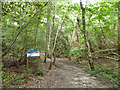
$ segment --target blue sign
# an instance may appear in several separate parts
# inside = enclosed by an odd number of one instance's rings
[[[27,57],[33,57],[40,56],[40,49],[27,49]]]
[[[27,53],[36,52],[40,52],[40,49],[27,49]]]

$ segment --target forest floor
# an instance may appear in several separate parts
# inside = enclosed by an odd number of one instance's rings
[[[86,72],[81,68],[80,64],[77,63],[69,60],[66,58],[57,58],[56,62],[56,66],[53,66],[51,71],[48,70],[49,66],[49,59],[47,60],[47,64],[45,64],[43,63],[44,68],[45,72],[43,77],[41,77],[39,76],[28,82],[26,87],[29,88],[109,88],[113,86],[109,85],[108,87],[108,84],[102,82],[95,77],[92,76]]]

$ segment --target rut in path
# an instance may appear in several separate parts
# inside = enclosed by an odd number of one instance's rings
[[[57,60],[56,63],[57,67],[53,70],[52,70],[44,77],[42,78],[44,79],[38,79],[31,82],[28,84],[30,85],[29,88],[109,88],[108,85],[106,86],[102,83],[95,78],[97,77],[94,77],[89,74],[88,74],[85,72],[83,70],[80,66],[81,65],[73,62],[74,61],[64,60]]]

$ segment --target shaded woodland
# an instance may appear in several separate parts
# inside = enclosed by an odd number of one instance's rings
[[[47,61],[49,58],[49,70],[51,70],[53,65],[56,66],[57,64],[56,62],[57,58],[67,58],[71,61],[78,62],[86,71],[92,75],[97,77],[104,81],[118,85],[119,85],[118,71],[119,67],[118,58],[120,50],[118,41],[119,33],[120,21],[118,17],[120,17],[120,2],[98,2],[93,4],[89,4],[89,2],[83,2],[77,3],[65,2],[61,1],[57,2],[1,2],[2,8],[2,66],[2,75],[3,87],[9,87],[12,85],[18,87],[26,87],[22,84],[32,79],[32,77],[41,75],[41,77],[44,76],[44,71],[40,63],[48,63]],[[29,58],[29,64],[30,68],[26,67],[27,54],[26,49],[40,49],[40,53],[40,57],[37,57]],[[9,68],[13,68],[11,72]],[[45,57],[41,57],[43,54]]]

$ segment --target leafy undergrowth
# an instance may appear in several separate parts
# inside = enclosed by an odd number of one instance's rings
[[[117,87],[118,83],[118,69],[117,64],[118,64],[115,60],[111,60],[100,58],[99,58],[95,60],[94,61],[95,70],[94,71],[90,71],[89,69],[89,65],[87,60],[81,61],[80,63],[85,70],[86,71],[92,75],[95,76],[100,80],[105,83],[109,83],[110,84],[114,86],[112,87]]]
[[[28,67],[27,69],[26,65],[21,65],[23,66],[16,67],[16,66],[8,68],[3,68],[2,74],[3,82],[3,88],[25,88],[26,87],[26,83],[30,80],[34,79],[32,78],[37,76],[39,76],[37,75],[42,76],[43,74],[43,69],[42,68],[38,70],[39,69],[36,69],[30,65],[29,69]]]

